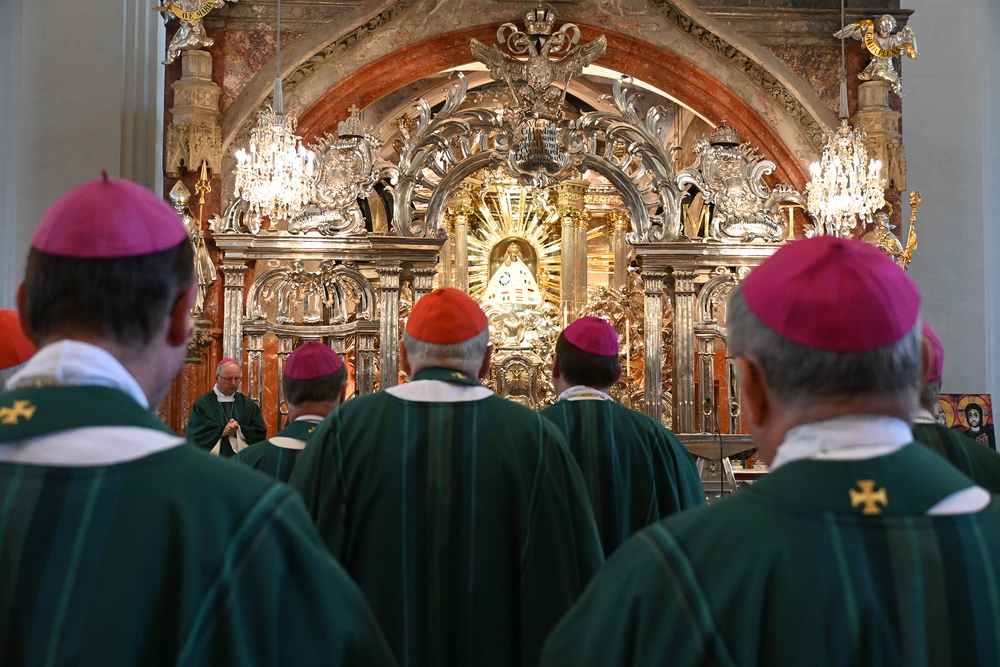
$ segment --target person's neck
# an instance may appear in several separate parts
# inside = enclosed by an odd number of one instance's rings
[[[289,407],[288,420],[291,423],[300,417],[307,415],[314,415],[324,417],[334,410],[340,405],[340,400],[334,401],[307,401]]]
[[[865,394],[846,397],[832,397],[813,404],[800,407],[783,405],[778,406],[773,417],[765,427],[758,426],[753,435],[762,451],[765,461],[769,463],[773,458],[778,446],[784,441],[789,431],[798,426],[846,416],[859,415],[888,416],[910,423],[917,403],[913,396],[890,396]]]
[[[115,358],[135,380],[145,395],[150,406],[156,406],[166,395],[174,376],[166,377],[165,364],[160,362],[160,352],[151,345],[139,347],[126,346],[98,335],[85,333],[57,333],[39,341],[37,345],[39,349],[49,344],[64,340],[71,340],[85,343],[100,348]]]

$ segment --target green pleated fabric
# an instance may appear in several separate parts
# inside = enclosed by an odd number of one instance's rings
[[[787,464],[748,489],[714,505],[681,513],[641,531],[618,550],[585,594],[549,637],[541,663],[544,667],[605,665],[832,666],[925,666],[994,665],[1000,661],[1000,612],[997,565],[1000,561],[1000,509],[995,502],[983,511],[955,516],[927,516],[926,510],[948,495],[969,486],[968,480],[950,467],[941,468],[935,454],[915,443],[892,455],[865,461],[842,462],[798,461]],[[864,514],[874,506],[880,513]]]
[[[297,459],[302,450],[276,446],[270,440],[253,444],[234,455],[233,460],[265,473],[283,482],[287,482]],[[307,440],[316,429],[318,424],[305,421],[292,422],[273,437],[284,437],[302,440]]]
[[[439,403],[405,401],[383,392],[348,401],[324,421],[301,455],[289,483],[301,491],[326,543],[365,593],[401,665],[429,667],[535,665],[545,636],[581,593],[603,558],[586,490],[578,468],[555,427],[529,409],[493,395],[473,402]],[[416,379],[448,379],[446,374],[421,372]]]
[[[581,468],[593,507],[605,555],[609,555],[633,533],[656,521],[683,510],[705,504],[705,494],[692,456],[670,431],[648,416],[610,401],[598,400],[560,401],[541,411],[541,415],[554,423],[566,437],[570,449]]]
[[[918,423],[913,426],[914,439],[942,456],[972,480],[992,493],[1000,493],[1000,453],[953,430],[939,424]]]

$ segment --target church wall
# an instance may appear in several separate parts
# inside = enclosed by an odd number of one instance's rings
[[[0,282],[0,307],[14,307],[14,293],[21,280],[31,232],[45,209],[68,188],[99,176],[102,169],[114,177],[122,175],[155,187],[160,164],[157,116],[161,114],[162,68],[158,65],[164,46],[159,19],[146,4],[116,0],[94,0],[82,8],[72,8],[56,0],[3,0],[0,4],[0,130]]]
[[[919,57],[904,66],[905,115],[903,119],[908,171],[907,184],[924,195],[916,223],[920,244],[910,269],[924,296],[924,314],[941,336],[947,354],[942,389],[947,393],[989,392],[1000,399],[1000,369],[998,365],[998,262],[1000,246],[997,229],[1000,212],[1000,144],[996,128],[998,95],[991,91],[1000,75],[1000,50],[994,38],[1000,25],[1000,6],[993,0],[973,0],[956,4],[933,0],[912,0],[909,4],[915,10],[910,24],[918,39]]]

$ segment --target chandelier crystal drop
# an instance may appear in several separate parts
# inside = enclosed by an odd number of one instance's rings
[[[267,216],[272,219],[289,217],[301,210],[311,197],[315,158],[313,153],[302,146],[300,138],[295,134],[296,119],[268,107],[259,113],[251,132],[249,147],[236,151],[235,194],[249,204],[249,211],[252,215]]]
[[[870,225],[874,212],[885,205],[880,160],[869,160],[865,143],[866,136],[863,131],[851,128],[846,119],[842,119],[840,128],[829,136],[823,150],[821,162],[812,164],[810,169],[812,181],[806,186],[808,207],[816,223],[816,233],[848,237],[859,221]]]

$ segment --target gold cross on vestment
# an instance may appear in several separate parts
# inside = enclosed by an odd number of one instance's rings
[[[466,377],[467,376],[462,373],[456,372],[452,372],[454,373],[451,373],[451,376],[458,379],[465,379]]]
[[[883,487],[876,492],[874,489],[875,485],[875,480],[859,480],[855,483],[862,491],[857,491],[853,489],[849,491],[852,507],[856,507],[863,504],[862,513],[866,515],[876,515],[881,513],[882,509],[878,505],[880,502],[883,506],[888,505],[887,490]]]
[[[0,408],[0,424],[9,425],[17,425],[19,418],[24,417],[26,421],[31,419],[36,410],[36,406],[33,406],[29,400],[16,400],[12,406]]]

